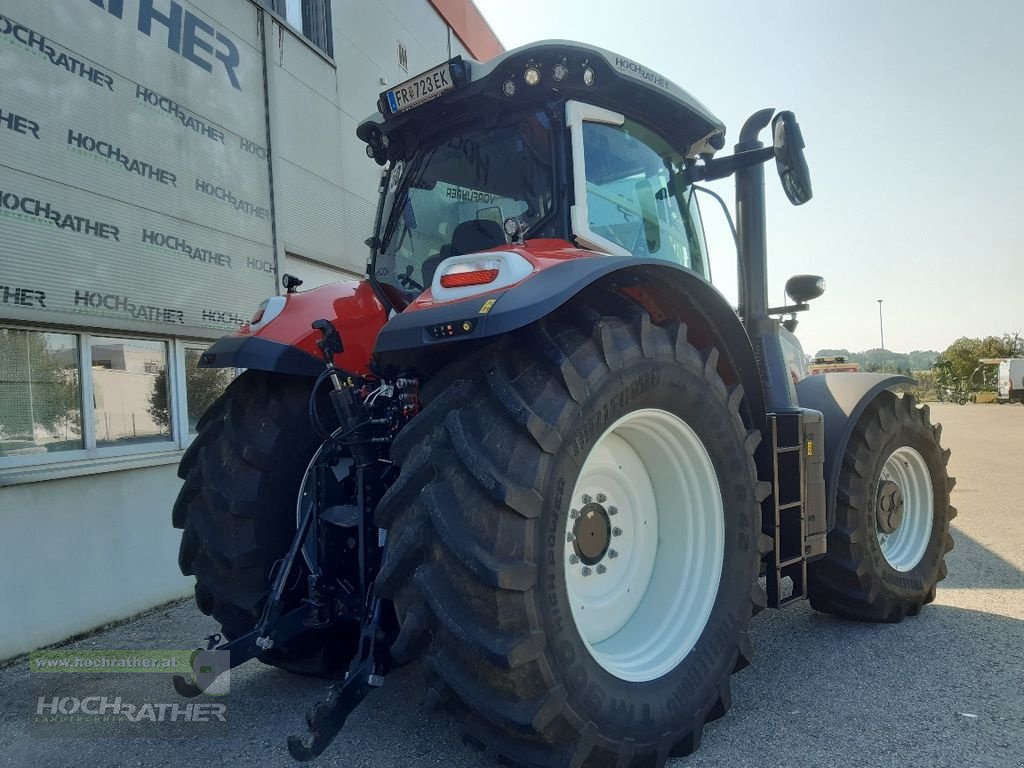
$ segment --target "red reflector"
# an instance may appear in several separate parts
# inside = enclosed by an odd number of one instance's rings
[[[451,288],[485,284],[494,281],[497,277],[499,273],[499,269],[486,269],[464,272],[458,272],[450,274],[445,274],[441,276],[440,281],[441,286],[445,288]]]

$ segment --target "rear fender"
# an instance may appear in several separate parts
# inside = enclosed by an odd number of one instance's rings
[[[248,323],[232,335],[222,337],[203,353],[198,367],[211,368],[236,367],[315,377],[324,370],[324,363],[315,344],[321,335],[310,327],[315,320],[324,319],[332,321],[341,336],[344,350],[334,357],[334,365],[353,375],[369,374],[373,347],[378,333],[387,321],[387,312],[367,280],[334,283],[304,292],[275,297],[272,301],[277,304],[283,299],[283,308],[270,320],[255,324]]]
[[[580,256],[549,265],[515,286],[469,298],[420,308],[394,316],[379,334],[375,354],[382,368],[435,370],[485,341],[518,330],[546,316],[583,293],[604,290],[617,292],[646,308],[654,323],[678,319],[686,324],[689,341],[699,348],[716,347],[719,352],[718,371],[727,385],[742,383],[746,396],[748,426],[762,428],[765,419],[764,395],[752,346],[743,325],[724,297],[710,284],[691,271],[663,260],[600,255],[578,250]]]
[[[849,372],[835,372],[808,376],[796,384],[799,406],[820,411],[824,415],[825,447],[826,506],[829,531],[834,526],[840,470],[843,456],[858,421],[870,402],[882,392],[899,384],[914,384],[915,380],[907,376],[875,373]]]

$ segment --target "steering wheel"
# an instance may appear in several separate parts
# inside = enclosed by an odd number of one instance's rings
[[[416,290],[423,291],[424,287],[411,277],[414,270],[413,265],[408,265],[404,273],[396,275],[396,277],[403,287],[410,290]]]

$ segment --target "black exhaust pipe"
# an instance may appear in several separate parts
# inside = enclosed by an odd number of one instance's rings
[[[794,409],[797,404],[795,388],[785,361],[780,339],[778,321],[768,315],[766,211],[764,163],[758,162],[738,169],[735,174],[736,190],[737,233],[739,242],[740,276],[739,304],[741,314],[751,340],[760,370],[769,411],[776,412]],[[770,108],[760,110],[749,117],[742,127],[739,140],[734,149],[736,154],[763,149],[764,145],[759,138],[760,132],[769,125],[775,110]]]

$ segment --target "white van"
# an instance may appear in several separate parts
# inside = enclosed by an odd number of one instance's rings
[[[1000,402],[1024,401],[1024,359],[1003,359],[999,364],[998,384],[997,395]]]

